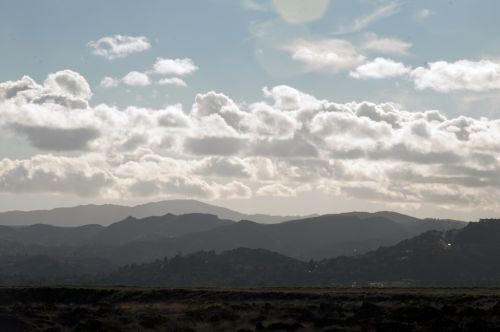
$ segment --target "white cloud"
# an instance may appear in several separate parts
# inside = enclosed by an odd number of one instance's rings
[[[43,150],[62,151],[83,150],[87,149],[89,142],[101,136],[98,130],[94,128],[55,128],[40,126],[34,126],[17,124],[12,126],[12,129],[17,133],[26,136],[30,143],[35,147]]]
[[[221,177],[230,177],[247,178],[251,176],[252,170],[248,163],[244,160],[240,158],[236,157],[211,157],[203,160],[198,163],[195,167],[195,172],[199,174],[208,175],[213,175]]]
[[[377,58],[374,60],[359,66],[353,71],[350,72],[350,76],[357,79],[380,79],[397,77],[402,76],[407,74],[411,71],[411,67],[406,67],[403,63],[397,62],[390,59],[381,58]]]
[[[169,59],[157,58],[154,66],[154,70],[145,72],[131,71],[121,79],[119,79],[107,76],[102,79],[100,83],[100,87],[107,88],[115,87],[122,83],[131,86],[148,86],[154,83],[148,75],[155,73],[165,75],[170,74],[183,76],[192,73],[199,69],[192,60],[187,58],[183,59]],[[158,80],[155,84],[162,85],[170,85],[182,87],[187,87],[187,83],[179,77],[167,77]]]
[[[118,86],[119,82],[120,81],[116,79],[108,76],[105,77],[104,76],[100,83],[100,86],[104,88],[109,88]]]
[[[135,71],[132,71],[122,78],[122,82],[127,85],[132,86],[147,86],[151,84],[151,81],[147,74]]]
[[[262,137],[288,138],[292,138],[294,134],[299,126],[299,123],[289,116],[288,116],[281,111],[275,109],[267,104],[257,103],[257,104],[250,105],[249,113],[251,115],[243,118],[239,121],[239,128],[244,131],[252,132]]]
[[[90,160],[83,158],[73,158],[57,157],[50,155],[43,156],[39,155],[27,160],[12,160],[6,159],[0,160],[0,192],[6,192],[18,194],[33,193],[59,193],[63,194],[72,193],[82,196],[94,196],[104,191],[106,187],[113,184],[113,180],[107,172],[91,166]]]
[[[381,6],[377,8],[371,13],[367,15],[356,18],[351,24],[345,25],[340,26],[337,31],[332,34],[336,35],[347,34],[357,32],[364,29],[373,23],[380,20],[393,15],[399,12],[401,4],[394,2],[386,5]]]
[[[238,181],[234,181],[227,184],[217,185],[217,197],[224,199],[249,199],[252,195],[252,191],[249,187],[242,183]]]
[[[281,184],[274,184],[270,185],[264,186],[260,188],[256,191],[257,196],[262,196],[283,197],[291,197],[296,196],[296,191],[293,189]]]
[[[396,38],[390,38],[380,37],[372,33],[368,33],[370,34],[366,34],[365,39],[362,43],[361,48],[370,51],[377,53],[384,54],[400,55],[404,55],[408,54],[408,50],[411,48],[412,44]]]
[[[92,93],[88,83],[81,75],[73,71],[69,70],[63,70],[49,75],[45,81],[43,85],[55,93],[58,94],[76,98],[86,99],[90,99]]]
[[[158,109],[135,107],[119,108],[103,104],[94,106],[75,96],[85,97],[89,95],[71,84],[39,84],[27,76],[19,80],[0,83],[0,130],[16,135],[36,151],[34,156],[24,159],[1,158],[0,163],[0,192],[15,195],[30,193],[89,196],[108,199],[186,197],[209,199],[226,198],[248,198],[254,195],[293,196],[304,190],[313,195],[341,195],[343,199],[353,198],[386,204],[428,204],[442,208],[462,209],[469,206],[477,206],[500,212],[500,120],[460,116],[449,118],[437,111],[406,111],[396,104],[363,102],[338,103],[320,99],[287,86],[265,88],[263,100],[238,104],[223,94],[210,92],[196,96],[192,109],[183,110],[180,104]],[[66,75],[64,71],[51,78]]]
[[[430,89],[440,92],[445,93],[452,91],[460,91],[467,90],[476,92],[500,89],[500,64],[487,60],[476,61],[462,60],[451,63],[443,61],[429,63],[427,67],[419,67],[413,70],[410,75],[417,89],[421,90]]]
[[[307,40],[297,40],[284,48],[292,54],[293,59],[302,63],[310,70],[324,72],[324,71],[335,72],[350,69],[358,65],[364,61],[365,57],[357,52],[354,46],[349,42],[345,40],[335,39],[326,39],[324,40],[309,41]]]
[[[157,74],[168,75],[175,75],[182,76],[190,74],[200,69],[195,64],[193,60],[188,58],[178,59],[173,59],[157,58],[154,66],[154,70]]]
[[[160,79],[157,83],[157,84],[162,85],[172,85],[182,87],[187,87],[187,83],[183,80],[179,78],[173,77],[175,78],[166,78]]]
[[[145,51],[151,48],[151,45],[147,37],[141,36],[135,37],[123,35],[115,35],[113,36],[103,37],[96,41],[92,41],[87,44],[88,47],[92,49],[92,54],[104,57],[109,60],[126,57],[131,54]]]
[[[281,86],[276,86],[270,89],[266,87],[263,90],[264,96],[273,100],[274,102],[273,107],[280,110],[285,111],[295,111],[306,106],[311,106],[317,104],[317,99],[312,96],[307,94],[285,85],[279,85]]]

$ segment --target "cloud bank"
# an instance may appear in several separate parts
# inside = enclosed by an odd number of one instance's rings
[[[32,158],[21,159],[4,158],[0,160],[0,192],[13,194],[36,193],[118,199],[179,197],[248,199],[254,197],[290,197],[309,192],[335,197],[363,199],[367,201],[418,207],[423,204],[455,209],[479,208],[500,211],[500,119],[460,117],[450,118],[436,110],[410,111],[391,103],[376,104],[367,101],[346,103],[322,100],[287,86],[278,86],[264,89],[262,101],[239,104],[222,93],[211,92],[197,95],[191,108],[185,110],[178,104],[159,109],[151,109],[132,106],[122,109],[104,104],[93,105],[89,103],[92,94],[85,79],[77,73],[65,70],[50,75],[42,85],[26,76],[19,80],[0,83],[0,128],[23,138],[38,151]]]

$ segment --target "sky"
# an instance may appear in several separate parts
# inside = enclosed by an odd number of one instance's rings
[[[41,209],[95,203],[139,204],[143,202],[183,198],[197,199],[251,213],[298,215],[352,211],[393,210],[417,216],[472,220],[500,215],[500,20],[500,2],[492,0],[413,0],[252,0],[106,1],[19,0],[0,2],[0,211]]]

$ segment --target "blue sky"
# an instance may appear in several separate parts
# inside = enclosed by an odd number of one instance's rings
[[[396,86],[394,80],[380,81],[361,81],[350,79],[344,72],[334,75],[301,71],[301,64],[286,61],[292,68],[285,67],[272,74],[255,57],[260,41],[251,34],[252,26],[272,22],[282,31],[273,41],[277,43],[300,37],[327,38],[341,25],[347,25],[357,18],[370,14],[391,1],[332,1],[325,15],[319,20],[301,25],[288,24],[277,15],[268,1],[257,2],[269,7],[267,11],[245,9],[244,1],[222,0],[150,1],[146,4],[136,1],[20,1],[1,3],[0,20],[0,42],[4,45],[0,70],[3,80],[14,80],[26,74],[41,81],[49,73],[66,67],[81,73],[96,88],[102,76],[122,76],[132,70],[147,70],[157,57],[178,58],[191,57],[201,69],[197,74],[189,79],[189,89],[182,89],[169,87],[157,88],[158,96],[153,98],[152,87],[131,89],[128,93],[119,88],[110,90],[94,88],[93,102],[105,102],[125,105],[137,102],[137,96],[143,96],[142,105],[155,106],[176,102],[191,103],[196,93],[213,90],[224,92],[239,101],[251,101],[260,99],[262,87],[286,84],[320,97],[344,102],[354,100],[392,101],[396,94],[411,94],[403,102],[409,108],[437,108],[449,114],[460,112],[478,116],[494,116],[498,110],[484,109],[475,106],[488,102],[489,96],[457,111],[459,95],[416,92],[403,80],[399,80],[400,86]],[[500,4],[494,0],[477,2],[463,1],[403,1],[398,12],[388,17],[375,21],[359,31],[335,37],[354,41],[359,40],[367,32],[409,41],[412,45],[408,55],[400,58],[406,64],[416,66],[439,60],[480,59],[486,57],[495,58],[500,52],[500,37],[497,32],[499,27],[497,16]],[[92,55],[86,45],[89,41],[116,34],[148,37],[152,45],[151,50],[112,62]],[[286,56],[286,52],[268,49],[269,57]],[[430,14],[425,20],[415,17],[420,10],[428,10]]]
[[[31,1],[19,0],[0,3],[0,210],[40,208],[74,204],[114,202],[128,204],[157,199],[185,197],[201,199],[251,212],[291,214],[391,209],[418,215],[474,218],[499,213],[500,157],[496,143],[500,126],[500,26],[498,1],[281,0],[88,1]],[[104,46],[107,41],[123,45],[111,57]]]

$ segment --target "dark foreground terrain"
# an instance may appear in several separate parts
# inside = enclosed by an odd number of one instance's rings
[[[219,289],[160,289],[112,288],[0,288],[0,331],[7,331],[316,331],[481,331],[498,330],[500,326],[500,290],[494,289],[354,289],[251,289],[241,290]]]

